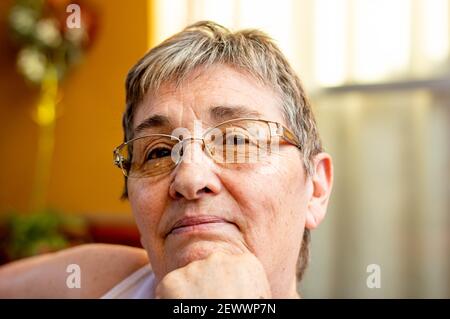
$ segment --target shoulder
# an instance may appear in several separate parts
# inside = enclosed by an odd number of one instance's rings
[[[80,293],[82,298],[96,298],[101,296],[121,281],[143,266],[149,263],[146,251],[141,248],[120,245],[104,244],[89,244],[79,246],[56,253],[55,258],[60,259],[66,265],[77,264],[81,272],[81,285],[85,287]]]
[[[105,244],[85,244],[60,251],[53,254],[55,259],[67,260],[72,259],[77,261],[87,267],[91,267],[98,266],[100,263],[108,268],[104,269],[119,272],[148,264],[148,260],[146,252],[144,249],[140,248],[121,245]]]
[[[56,252],[22,260],[0,267],[0,277],[4,281],[0,286],[0,295],[3,295],[2,291],[8,291],[8,295],[14,298],[97,298],[101,296],[125,278],[138,269],[149,263],[145,249],[119,245],[103,244],[86,244]],[[74,264],[78,266],[81,288],[77,289],[71,289],[67,287],[66,281],[70,273],[69,266]]]

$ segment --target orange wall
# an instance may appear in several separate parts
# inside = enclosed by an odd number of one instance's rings
[[[120,171],[112,165],[112,149],[122,141],[121,116],[124,106],[124,82],[127,71],[148,48],[148,5],[146,0],[135,0],[124,3],[119,1],[89,0],[100,16],[97,38],[81,65],[74,69],[63,85],[63,100],[61,106],[61,116],[57,119],[55,147],[48,197],[48,202],[51,206],[68,212],[109,216],[130,216],[128,202],[120,202],[123,179]],[[31,117],[31,111],[36,100],[36,90],[31,90],[15,72],[14,51],[7,44],[7,36],[5,26],[5,17],[11,1],[0,1],[0,142],[1,158],[0,181],[0,214],[9,209],[28,210],[36,154],[37,128]]]

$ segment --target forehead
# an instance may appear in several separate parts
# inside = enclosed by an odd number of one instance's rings
[[[177,86],[173,83],[165,83],[157,91],[147,93],[142,102],[138,107],[133,122],[133,128],[135,129],[146,120],[151,118],[156,120],[151,122],[157,126],[184,127],[190,127],[194,120],[200,120],[208,124],[213,125],[232,118],[243,117],[261,118],[280,122],[285,124],[282,114],[281,101],[279,97],[272,88],[261,83],[249,75],[228,66],[216,65],[207,68],[194,70]]]

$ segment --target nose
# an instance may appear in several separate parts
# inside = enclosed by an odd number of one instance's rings
[[[205,196],[218,194],[222,188],[221,183],[213,168],[214,164],[208,156],[203,150],[203,145],[201,141],[197,140],[193,140],[183,146],[183,158],[173,172],[174,176],[169,188],[169,193],[172,199],[178,199],[195,200]]]

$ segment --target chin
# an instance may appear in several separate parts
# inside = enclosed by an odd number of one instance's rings
[[[177,247],[175,251],[169,252],[173,256],[170,260],[171,270],[183,267],[194,261],[206,259],[210,255],[215,252],[220,252],[236,253],[236,248],[230,246],[228,243],[203,240],[200,240],[192,242],[186,244],[181,247]]]

